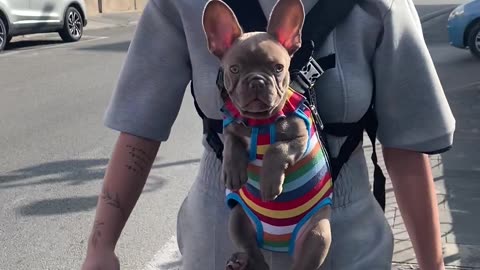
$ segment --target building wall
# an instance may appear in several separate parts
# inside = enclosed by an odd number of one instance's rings
[[[87,13],[90,15],[99,13],[99,9],[98,2],[100,1],[96,0],[85,0],[87,8]]]
[[[137,5],[137,10],[143,10],[149,0],[137,0],[136,7]]]
[[[109,13],[115,12],[134,11],[136,10],[141,11],[149,0],[86,0],[87,10],[88,14]]]

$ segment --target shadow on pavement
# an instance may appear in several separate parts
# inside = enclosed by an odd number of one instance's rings
[[[86,51],[104,51],[123,52],[127,52],[130,45],[130,41],[124,41],[122,42],[112,43],[106,44],[102,44],[90,46],[86,46],[79,48],[77,48],[77,50]]]
[[[102,159],[84,159],[57,161],[53,161],[8,172],[0,176],[0,189],[5,189],[36,185],[63,183],[67,182],[71,185],[80,185],[87,181],[103,179],[106,167],[108,163],[109,159],[104,158]],[[153,164],[152,169],[157,169],[188,164],[199,163],[199,159],[184,160],[166,163]],[[164,181],[165,179],[152,173],[149,175],[149,182],[152,182],[151,185],[159,185],[154,182]],[[146,190],[148,191],[148,185]]]
[[[108,159],[85,159],[81,160],[69,160],[49,162],[12,171],[0,176],[0,189],[15,188],[25,186],[40,185],[67,182],[71,185],[79,185],[87,181],[99,179],[103,178],[105,167],[108,162]]]
[[[77,197],[79,196],[64,198],[58,198],[38,200],[18,208],[17,211],[23,216],[37,216],[60,215],[70,213],[88,211],[93,209],[97,206],[98,194],[97,195],[82,197]],[[167,181],[165,178],[154,175],[149,177],[149,178],[143,190],[143,194],[155,191],[162,188]]]
[[[25,40],[13,41],[6,46],[5,51],[15,50],[22,49],[30,48],[39,46],[54,45],[65,43],[59,38],[58,40],[49,39],[39,40]]]
[[[77,212],[87,211],[93,209],[96,205],[98,196],[89,196],[87,197],[74,197],[70,198],[50,199],[37,201],[26,205],[19,208],[18,211],[21,215],[26,216],[41,216],[56,215],[60,215],[68,213]]]
[[[101,181],[104,176],[106,167],[109,160],[104,157],[99,159],[83,159],[56,161],[36,165],[13,171],[0,175],[0,190],[24,188],[33,186],[66,184],[75,186],[84,184],[93,181]],[[91,196],[81,197],[77,196],[62,198],[43,198],[41,193],[37,198],[42,198],[16,209],[22,216],[35,216],[58,215],[75,212],[87,211],[92,209],[96,206],[98,194]],[[160,176],[161,172],[151,172],[142,193],[147,193],[162,189],[169,179]],[[188,160],[154,164],[151,169],[158,169],[176,166],[181,166],[187,164],[198,163],[200,159],[190,159]]]

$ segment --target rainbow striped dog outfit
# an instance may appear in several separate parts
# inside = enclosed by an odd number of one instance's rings
[[[224,116],[223,124],[224,128],[233,122],[242,123],[252,128],[252,132],[249,152],[250,162],[248,166],[248,182],[238,191],[226,190],[226,203],[232,209],[237,203],[241,205],[254,225],[257,233],[256,238],[260,247],[267,250],[279,252],[288,252],[293,255],[295,242],[301,229],[312,216],[323,207],[332,203],[332,180],[326,158],[326,152],[318,138],[312,115],[304,96],[292,89],[289,89],[286,103],[283,109],[276,115],[268,119],[249,119],[242,117],[230,100],[226,101],[222,109]],[[291,115],[296,115],[305,121],[309,136],[307,144],[307,148],[302,157],[297,163],[287,169],[282,193],[273,201],[264,203],[261,199],[259,180],[263,157],[269,146],[275,142],[275,121]]]

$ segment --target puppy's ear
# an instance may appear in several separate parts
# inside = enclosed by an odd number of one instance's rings
[[[271,12],[267,28],[267,32],[275,37],[287,50],[290,55],[293,55],[301,46],[301,34],[304,22],[305,14],[304,7],[301,0],[279,0],[276,4]]]
[[[209,51],[216,56],[221,59],[225,53],[231,46],[236,39],[241,36],[243,32],[234,13],[223,1],[217,0],[210,0],[206,5],[203,14],[203,27],[207,40]]]

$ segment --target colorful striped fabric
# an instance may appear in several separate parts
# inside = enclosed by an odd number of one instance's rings
[[[225,114],[224,125],[241,121],[252,128],[250,152],[250,163],[248,167],[248,182],[238,191],[226,190],[228,206],[232,208],[237,204],[241,205],[255,226],[257,233],[257,240],[260,247],[271,251],[292,253],[300,229],[316,212],[327,204],[331,204],[332,192],[332,181],[323,147],[318,138],[311,113],[302,95],[290,89],[285,107],[280,113],[272,117],[268,121],[242,118],[239,113],[231,103],[227,102],[223,110]],[[310,136],[307,144],[307,148],[302,157],[297,163],[286,170],[282,193],[273,202],[262,202],[260,194],[260,174],[263,157],[269,146],[275,142],[274,121],[293,114],[304,119]]]

